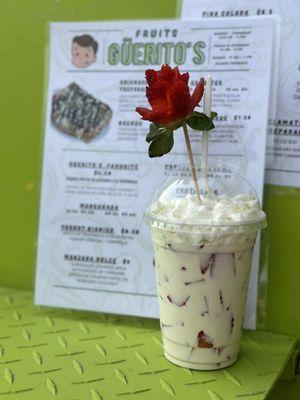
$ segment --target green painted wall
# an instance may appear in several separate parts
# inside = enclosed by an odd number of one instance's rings
[[[300,292],[300,189],[266,185],[265,188],[265,195],[264,208],[268,215],[269,229],[269,261],[268,282],[266,316],[267,314],[267,329],[275,332],[279,332],[296,336],[300,339],[300,302],[299,298]]]
[[[38,218],[38,209],[43,133],[42,112],[43,106],[45,59],[45,49],[47,33],[47,22],[52,21],[74,21],[116,19],[149,18],[171,18],[175,16],[176,0],[170,0],[61,0],[0,0],[0,119],[1,145],[0,158],[1,186],[0,206],[1,218],[1,238],[0,285],[28,288],[33,288]]]
[[[0,285],[27,288],[33,288],[38,216],[38,207],[43,133],[42,118],[44,83],[46,32],[46,26],[48,21],[71,21],[144,18],[173,18],[176,14],[176,0],[111,0],[0,0],[0,103],[1,141],[0,160],[1,182],[0,210],[1,214],[1,236]],[[266,327],[270,330],[298,335],[300,338],[300,304],[298,292],[300,291],[300,243],[298,230],[300,223],[300,190],[267,186],[265,193],[265,207],[268,214],[270,229],[269,278]]]

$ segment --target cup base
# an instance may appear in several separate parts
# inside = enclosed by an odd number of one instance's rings
[[[164,354],[167,360],[178,366],[190,369],[199,370],[215,370],[222,369],[228,367],[233,364],[237,361],[237,357],[216,363],[202,363],[188,362],[184,360],[179,359],[173,356],[166,352],[164,352]]]

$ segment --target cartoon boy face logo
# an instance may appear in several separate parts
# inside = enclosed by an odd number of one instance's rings
[[[86,34],[74,37],[72,43],[72,62],[75,67],[80,68],[86,68],[96,61],[96,54],[98,50],[98,44],[92,36]]]

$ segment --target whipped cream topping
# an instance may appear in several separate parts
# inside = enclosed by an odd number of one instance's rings
[[[246,194],[241,194],[231,197],[225,195],[214,198],[201,197],[201,205],[197,200],[196,196],[189,194],[181,198],[174,198],[171,200],[164,200],[163,196],[152,204],[150,211],[152,217],[164,220],[183,223],[196,222],[206,224],[226,224],[259,220],[263,216],[259,202],[254,198]]]

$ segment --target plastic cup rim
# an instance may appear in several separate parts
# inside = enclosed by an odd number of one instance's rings
[[[236,221],[221,222],[221,223],[215,221],[211,222],[203,222],[198,220],[194,220],[180,221],[173,219],[162,218],[154,215],[149,210],[145,212],[144,217],[151,226],[154,222],[161,223],[168,225],[179,226],[185,226],[202,228],[220,228],[246,226],[252,226],[256,225],[257,229],[264,229],[267,225],[266,214],[262,210],[258,218],[250,220]]]

